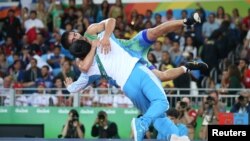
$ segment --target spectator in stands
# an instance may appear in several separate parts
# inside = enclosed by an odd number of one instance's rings
[[[8,98],[9,100],[11,94],[13,94],[13,92],[11,88],[13,84],[13,79],[10,75],[5,77],[4,76],[3,84],[1,88],[3,89],[0,91],[0,95],[1,94],[5,96],[1,96],[0,99],[0,105],[3,106],[1,105],[9,106],[9,102],[8,102],[5,101],[6,98],[7,100],[8,101]]]
[[[241,80],[244,80],[244,77],[246,72],[248,68],[249,62],[247,59],[242,59],[244,58],[240,59],[239,58],[238,66],[237,66],[240,72],[241,78]]]
[[[45,88],[46,88],[44,83],[41,83],[37,85],[37,92],[33,93],[32,95],[28,97],[28,101],[29,105],[36,107],[44,107],[49,106],[49,99],[47,94],[46,96]]]
[[[6,74],[7,76],[8,69],[8,65],[5,54],[4,53],[0,53],[0,73],[5,76]]]
[[[116,107],[127,108],[132,108],[133,107],[133,103],[131,101],[124,93],[120,93],[122,94],[118,94],[114,95],[113,103],[112,107]]]
[[[35,11],[30,11],[30,18],[24,22],[25,33],[27,34],[29,43],[33,43],[34,40],[36,40],[37,33],[40,33],[44,31],[45,27],[45,26],[41,20],[37,18],[37,12]]]
[[[168,9],[166,12],[166,17],[164,21],[165,22],[172,21],[170,20],[175,20],[174,16],[173,15],[173,10],[172,9]]]
[[[55,94],[56,98],[57,96],[58,102],[58,106],[72,106],[72,96],[68,94],[70,93],[65,89],[65,88],[63,84],[63,81],[59,78],[55,77],[57,78],[54,78],[53,82],[54,86],[55,89],[51,91],[53,92],[50,93]]]
[[[69,7],[68,11],[63,13],[63,15],[61,19],[61,28],[66,29],[66,25],[69,24],[74,25],[74,23],[75,23],[77,18],[76,13],[75,15],[76,9],[73,7]]]
[[[81,94],[80,106],[87,107],[95,106],[93,104],[93,100],[94,90],[92,86],[87,86],[89,87],[85,88]]]
[[[234,24],[235,24],[237,28],[241,28],[240,25],[241,25],[242,17],[240,16],[238,8],[234,8],[232,11],[232,20]]]
[[[47,89],[48,88],[52,88],[53,86],[52,78],[49,71],[49,66],[46,65],[42,67],[41,70],[41,77],[39,77],[36,79],[36,83],[39,84],[40,83],[44,83]]]
[[[235,113],[245,113],[250,114],[250,102],[248,101],[248,97],[241,95],[240,94],[237,100],[237,103],[232,106],[230,112]]]
[[[99,111],[97,117],[93,126],[92,125],[91,135],[94,137],[109,139],[115,139],[120,138],[118,132],[118,128],[116,123],[108,120],[108,116],[106,112],[104,111]]]
[[[51,2],[49,6],[48,13],[49,13],[51,17],[51,21],[49,23],[48,27],[50,32],[55,30],[59,30],[62,26],[61,27],[62,23],[62,18],[64,13],[61,2],[59,1],[55,1],[55,0]]]
[[[205,42],[201,51],[201,55],[200,53],[201,58],[204,62],[208,64],[209,68],[208,67],[209,71],[207,72],[210,72],[213,68],[217,68],[219,64],[218,61],[219,63],[219,59],[218,46],[217,48],[218,44],[218,43],[217,39],[220,38],[221,34],[222,33],[217,30],[215,31],[214,31],[210,37]]]
[[[154,21],[152,14],[153,16],[153,13],[151,9],[147,9],[144,16],[144,22],[143,20],[144,24],[146,24],[144,23],[151,21],[149,22],[153,22],[153,19]]]
[[[179,40],[174,40],[173,42],[173,46],[171,47],[169,51],[171,58],[172,62],[174,65],[175,66],[179,66],[184,60],[183,61],[184,57],[182,54],[182,52],[180,46]]]
[[[247,16],[243,18],[242,23],[242,28],[243,32],[247,32],[250,28],[250,21],[249,23],[250,19],[250,7],[248,10],[248,15]]]
[[[216,19],[215,19],[220,25],[222,23],[225,17],[225,12],[224,7],[220,6],[217,8]]]
[[[60,78],[63,82],[67,77],[69,77],[74,80],[76,79],[76,76],[72,70],[72,63],[70,59],[66,58],[65,59],[62,63],[62,68],[60,69],[61,73],[60,71],[59,73],[56,77]]]
[[[24,95],[23,94],[23,90],[22,89],[23,87],[21,83],[14,83],[13,87],[15,90],[15,95],[16,93],[15,98],[15,106],[28,106],[28,100],[26,96]]]
[[[108,92],[109,85],[106,79],[101,79],[98,85],[97,90],[98,97],[99,101],[98,104],[99,102],[99,106],[104,107],[110,107],[112,106],[113,98],[113,97],[109,91]]]
[[[174,68],[172,64],[170,63],[164,62],[160,64],[159,69],[161,71],[166,71],[170,69]],[[162,82],[163,89],[164,88],[174,88],[174,84],[173,80],[169,80],[169,81]],[[172,93],[171,89],[170,91],[166,91],[169,89],[165,89],[166,93],[172,94]]]
[[[237,89],[242,88],[241,79],[241,74],[237,66],[235,65],[231,65],[230,67],[229,65],[228,72],[228,78],[229,82],[228,84],[228,88]],[[232,94],[237,94],[238,91],[230,91],[227,93]]]
[[[96,23],[98,11],[98,6],[95,4],[94,4],[93,0],[83,0],[82,10],[84,11],[84,17],[87,17],[89,22],[92,23]]]
[[[25,74],[24,70],[22,68],[22,62],[20,60],[16,60],[13,64],[13,65],[10,66],[9,71],[9,76],[10,74],[13,78],[15,82],[23,82],[25,78],[24,79]]]
[[[197,113],[194,108],[193,110],[189,97],[188,99],[188,97],[184,97],[183,99],[176,104],[176,109],[178,110],[179,114],[177,118],[179,124],[180,123],[181,123],[187,126],[188,130],[188,135],[190,139],[190,140],[194,140],[195,131],[196,123]]]
[[[103,1],[100,6],[98,13],[97,22],[99,22],[108,18],[109,18],[110,6],[110,5],[107,0],[103,0]]]
[[[29,9],[27,7],[23,7],[21,10],[20,21],[21,19],[21,27],[24,28],[24,25],[25,21],[29,19]]]
[[[61,60],[63,56],[61,53],[61,47],[59,46],[55,46],[53,50],[53,53],[52,53],[48,55],[48,59],[47,61],[50,66],[54,69],[58,69],[56,70],[60,69],[61,66],[60,65]]]
[[[31,52],[30,54],[30,50],[28,46],[24,46],[22,49],[22,51],[19,57],[19,59],[22,63],[23,64],[22,67],[24,70],[28,64],[29,64],[32,57]],[[24,36],[26,36],[25,34]]]
[[[36,7],[37,14],[37,18],[40,19],[45,26],[46,29],[47,27],[47,25],[48,21],[47,23],[48,19],[48,11],[46,9],[45,5],[45,1],[38,1]]]
[[[123,3],[122,5],[122,0],[116,0],[114,5],[112,6],[111,6],[109,14],[109,18],[115,18],[120,17],[124,20],[122,21],[126,21],[126,16],[124,10]]]
[[[83,13],[80,9],[76,11],[76,13],[77,17],[76,22],[73,28],[77,31],[76,32],[80,33],[82,35],[84,34],[86,30],[90,23],[89,22],[87,18],[83,16]]]
[[[12,38],[13,42],[15,45],[16,47],[18,44],[18,40],[21,36],[21,32],[22,32],[20,20],[15,16],[15,10],[11,9],[8,12],[7,18],[6,16],[3,20],[2,31],[5,38],[9,37]]]
[[[211,13],[208,18],[208,21],[203,24],[202,27],[202,34],[205,39],[209,38],[211,36],[212,32],[219,28],[220,24],[219,23],[215,21],[215,14],[213,13]]]
[[[194,42],[192,37],[191,36],[187,36],[185,40],[185,44],[184,48],[183,53],[192,53],[193,55],[192,59],[197,57],[197,55],[198,51],[196,46],[194,46]]]
[[[159,65],[154,54],[151,52],[149,52],[147,56],[150,63],[156,68],[160,67],[159,66]]]
[[[36,36],[36,38],[29,47],[29,50],[34,54],[36,54],[40,56],[43,54],[44,54],[48,53],[49,49],[49,47],[45,42],[45,38],[43,34],[41,33],[37,33]]]
[[[17,47],[15,45],[13,41],[13,38],[9,36],[6,37],[6,42],[2,45],[1,46],[1,50],[2,48],[3,52],[6,56],[10,56],[11,55],[16,51],[17,51]]]
[[[127,31],[125,32],[124,37],[126,39],[130,39],[134,37],[134,35],[135,37],[137,33],[138,33],[135,28],[132,24],[129,24],[127,27]]]
[[[164,51],[169,51],[172,46],[172,42],[170,38],[170,34],[166,34],[164,38],[162,49]]]
[[[30,61],[31,66],[30,69],[26,70],[24,73],[24,82],[23,84],[25,88],[34,88],[36,87],[35,83],[38,77],[39,79],[41,76],[41,72],[40,68],[37,67],[37,60],[34,58],[33,57]]]
[[[153,27],[155,27],[161,24],[162,22],[162,17],[160,13],[156,13],[154,16],[154,20]]]
[[[63,125],[63,129],[62,132],[60,136],[63,138],[84,138],[85,136],[85,130],[84,123],[83,125],[80,121],[80,117],[77,111],[78,110],[72,109],[71,109],[68,114],[68,118],[64,126]]]
[[[162,59],[162,42],[160,41],[156,41],[153,45],[153,51],[150,51],[155,55],[157,62],[160,62]]]
[[[187,9],[186,11],[185,9],[181,11],[181,18],[179,19],[183,19],[188,18],[188,14]]]

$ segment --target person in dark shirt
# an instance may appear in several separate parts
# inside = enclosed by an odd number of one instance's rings
[[[96,120],[93,126],[92,127],[91,135],[94,137],[110,139],[113,138],[119,138],[117,124],[114,122],[108,120],[107,113],[104,111],[99,111],[98,116],[96,119]]]
[[[64,138],[84,138],[85,134],[85,129],[84,125],[80,122],[79,118],[79,114],[78,113],[75,109],[71,109],[68,115],[68,121],[67,119],[65,126],[64,124],[63,129],[61,137]]]

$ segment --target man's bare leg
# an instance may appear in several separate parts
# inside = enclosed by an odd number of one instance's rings
[[[167,33],[173,32],[183,27],[184,23],[183,25],[183,20],[175,20],[171,21],[165,22],[153,28],[148,29],[147,34],[148,39],[152,41],[155,41],[158,37],[162,36]]]
[[[177,30],[181,28],[182,26],[187,25],[187,26],[192,25],[196,23],[198,23],[200,22],[200,18],[198,14],[199,13],[194,13],[190,18],[182,19],[183,20],[178,20],[168,21],[161,24],[153,28],[148,29],[147,34],[148,39],[152,41],[154,41],[159,37],[167,33],[176,31]]]
[[[172,80],[176,78],[185,73],[186,73],[185,68],[183,67],[177,67],[179,68],[174,68],[164,71],[160,71],[156,69],[152,70],[153,73],[162,81],[167,81]]]

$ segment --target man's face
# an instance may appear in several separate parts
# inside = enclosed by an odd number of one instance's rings
[[[70,32],[68,38],[69,43],[71,44],[75,41],[81,38],[81,35],[79,33],[75,32]]]
[[[47,76],[48,72],[47,68],[43,67],[41,70],[42,76]]]

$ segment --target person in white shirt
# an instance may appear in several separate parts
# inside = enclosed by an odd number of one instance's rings
[[[37,12],[35,11],[31,11],[30,14],[30,18],[24,22],[24,25],[26,33],[31,29],[34,27],[36,28],[37,32],[39,32],[39,31],[44,29],[45,27],[43,23],[40,19],[37,18]]]

